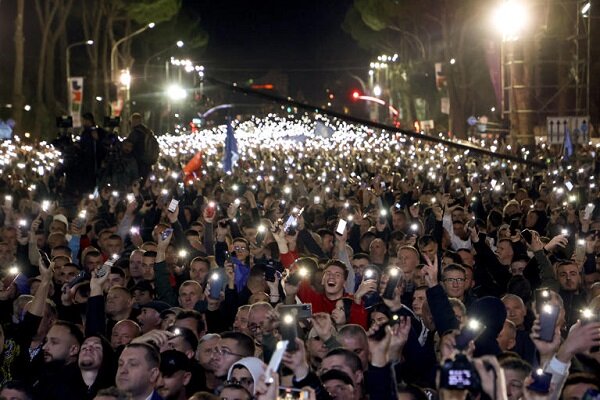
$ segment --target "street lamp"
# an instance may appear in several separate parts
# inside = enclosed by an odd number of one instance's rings
[[[374,96],[378,97],[381,96],[382,92],[382,90],[381,86],[377,84],[373,88],[373,92]]]
[[[66,51],[66,64],[65,68],[67,80],[67,99],[69,99],[70,95],[69,79],[70,77],[70,52],[71,48],[82,45],[93,45],[95,41],[91,40],[85,40],[87,41],[82,41],[71,44],[67,46]]]
[[[146,83],[147,79],[147,71],[149,64],[150,61],[155,58],[173,48],[173,44],[157,52],[146,59],[143,70],[144,70],[144,80]],[[180,40],[178,40],[175,44],[176,47],[181,48],[184,46],[184,42]]]
[[[528,20],[527,10],[521,1],[515,0],[505,0],[496,10],[493,15],[493,22],[497,29],[503,36],[503,41],[512,41],[517,40],[527,24]]]
[[[119,45],[135,36],[140,34],[149,29],[153,29],[156,23],[152,22],[116,41],[111,48],[110,62],[111,60],[111,78],[117,87],[119,93],[124,89],[123,109],[121,113],[122,117],[121,119],[123,123],[128,116],[130,95],[131,76],[129,72],[129,66],[117,76],[118,61],[117,58],[117,50]],[[117,100],[119,97],[118,93]]]
[[[152,22],[124,37],[116,41],[112,47],[111,52],[111,75],[113,82],[117,82],[116,70],[118,61],[117,63],[116,55],[118,46],[122,43],[137,35],[142,33],[148,29],[153,29],[156,23]]]
[[[170,99],[174,101],[179,101],[185,99],[187,95],[187,92],[181,86],[175,84],[171,85],[167,88],[167,94]]]

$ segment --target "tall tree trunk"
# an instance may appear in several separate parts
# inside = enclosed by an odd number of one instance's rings
[[[15,48],[15,60],[13,86],[13,117],[16,122],[15,131],[20,134],[23,130],[23,123],[22,119],[24,103],[23,88],[24,49],[24,37],[23,30],[24,10],[25,0],[18,0],[17,5],[17,14],[15,24],[15,32],[14,36]]]

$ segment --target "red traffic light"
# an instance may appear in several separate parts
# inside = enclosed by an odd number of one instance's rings
[[[351,94],[352,99],[354,100],[358,100],[361,95],[361,92],[358,90],[353,90]]]

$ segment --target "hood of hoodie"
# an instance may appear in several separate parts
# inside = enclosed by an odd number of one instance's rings
[[[263,361],[258,358],[254,357],[245,357],[238,361],[233,364],[230,368],[227,375],[227,380],[231,379],[232,371],[238,366],[242,366],[246,368],[250,373],[252,377],[255,384],[257,383],[260,377],[266,370],[267,366]]]

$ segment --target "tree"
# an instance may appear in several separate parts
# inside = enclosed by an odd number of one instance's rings
[[[483,48],[485,35],[482,31],[485,11],[484,4],[475,0],[355,0],[352,8],[348,11],[343,27],[362,46],[379,51],[383,50],[388,53],[398,53],[399,59],[409,76],[423,67],[414,61],[425,60],[430,63],[442,61],[445,65],[447,72],[447,88],[451,106],[449,120],[449,130],[458,136],[464,136],[466,132],[466,120],[468,115],[477,112],[482,105],[493,104],[493,93],[484,58]],[[412,88],[407,95],[414,99]],[[457,61],[451,65],[447,62],[453,58]]]
[[[23,30],[24,12],[25,0],[18,0],[17,5],[17,13],[14,39],[15,45],[15,61],[13,85],[13,118],[16,122],[15,128],[17,133],[21,132],[23,123],[22,118],[23,112],[23,108],[25,104],[23,92],[23,79],[24,57],[24,37]]]

